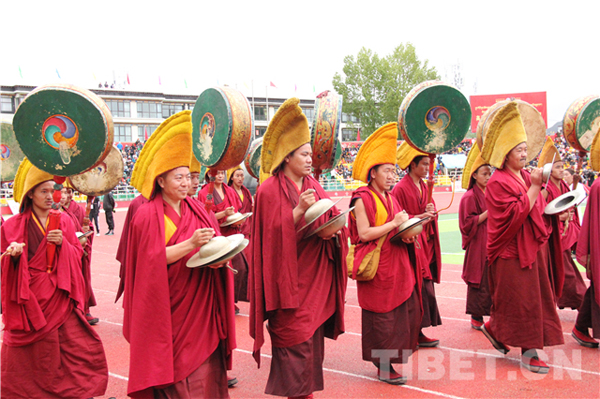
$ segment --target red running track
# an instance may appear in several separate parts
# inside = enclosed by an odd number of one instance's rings
[[[482,333],[470,328],[469,317],[464,314],[466,286],[460,278],[462,266],[445,263],[442,275],[442,283],[435,286],[444,325],[424,330],[428,336],[441,339],[440,347],[436,349],[421,349],[411,357],[411,364],[402,371],[411,375],[406,386],[393,386],[377,381],[375,366],[361,360],[361,324],[355,282],[348,281],[346,314],[346,332],[336,341],[326,340],[325,369],[325,391],[315,393],[315,398],[377,398],[381,397],[452,398],[474,398],[487,397],[506,398],[525,397],[548,398],[598,398],[600,390],[600,351],[580,347],[569,335],[576,317],[576,311],[559,309],[566,344],[543,351],[552,367],[548,375],[537,375],[519,367],[520,348],[513,349],[506,357],[494,350]],[[110,376],[106,397],[125,398],[129,363],[129,347],[122,334],[123,302],[113,303],[118,283],[119,264],[114,258],[125,215],[125,209],[119,209],[115,216],[116,231],[114,236],[106,236],[106,223],[101,219],[101,235],[95,238],[92,267],[94,291],[99,304],[91,312],[102,321],[95,326],[103,341],[108,361]],[[262,366],[259,370],[251,356],[253,342],[248,333],[248,303],[238,303],[242,313],[236,317],[238,347],[234,355],[234,369],[230,375],[238,377],[239,383],[229,391],[232,398],[255,398],[268,397],[264,392],[270,365],[270,344],[268,340],[263,348]],[[436,195],[437,206],[444,207],[449,203],[449,194]],[[452,208],[459,206],[457,198]]]

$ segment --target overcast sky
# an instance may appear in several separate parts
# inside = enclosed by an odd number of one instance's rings
[[[384,57],[401,43],[411,42],[416,48],[418,57],[437,69],[442,78],[451,71],[452,65],[460,64],[464,84],[462,90],[465,95],[547,91],[549,126],[561,120],[568,106],[580,96],[600,94],[598,24],[600,1],[421,1],[201,1],[39,1],[0,0],[2,39],[0,43],[0,84],[21,84],[36,85],[60,82],[95,88],[99,82],[130,79],[129,89],[178,93],[200,94],[207,87],[226,84],[237,88],[248,95],[263,96],[271,80],[278,88],[268,88],[269,97],[291,97],[312,98],[321,91],[332,88],[331,81],[335,72],[341,72],[345,55],[356,55],[363,45]]]

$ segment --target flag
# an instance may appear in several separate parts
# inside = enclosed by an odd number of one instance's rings
[[[148,140],[148,136],[147,127],[145,124],[144,129],[144,136],[145,140]]]
[[[297,92],[297,86],[295,83],[295,92]]]
[[[23,78],[22,71],[21,72],[21,68],[19,65],[19,69],[20,77]]]
[[[356,141],[360,141],[361,140],[360,135],[360,128],[358,128],[357,131],[357,137]]]
[[[97,79],[94,72],[92,74],[95,81],[97,81]]]
[[[127,84],[130,84],[130,80],[128,72],[127,75]]]
[[[270,82],[270,86],[273,87],[277,88],[275,84],[271,81]]]
[[[158,79],[159,85],[162,85],[160,76],[158,76]]]
[[[56,69],[56,73],[59,79],[61,79],[61,77],[57,68]]]
[[[184,79],[185,88],[187,89],[188,87],[186,79]]]
[[[316,92],[315,85],[313,85],[313,92]]]

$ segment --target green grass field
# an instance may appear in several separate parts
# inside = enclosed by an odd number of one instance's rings
[[[461,246],[462,244],[462,240],[459,228],[458,218],[458,214],[444,214],[439,216],[438,223],[440,234],[440,239],[442,254],[442,263],[461,265],[463,264],[464,256],[464,251]],[[581,219],[585,210],[584,207],[579,207],[580,217]],[[583,273],[586,269],[584,268],[576,262],[577,266]]]

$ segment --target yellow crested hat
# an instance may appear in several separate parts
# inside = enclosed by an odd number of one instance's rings
[[[13,199],[17,202],[23,204],[23,200],[26,194],[32,189],[41,183],[54,179],[52,175],[37,168],[25,157],[21,162],[16,174],[13,186]]]
[[[402,170],[406,170],[410,165],[414,158],[418,156],[428,156],[428,154],[422,152],[409,145],[405,140],[397,149],[396,152],[396,161],[399,166]]]
[[[263,141],[261,156],[260,183],[262,184],[284,160],[287,155],[305,144],[310,143],[311,139],[310,131],[307,119],[299,105],[300,100],[297,98],[290,98],[284,102],[278,110],[269,124],[264,136]]]
[[[469,187],[472,174],[476,172],[479,167],[487,164],[481,156],[481,152],[478,145],[473,145],[468,155],[465,166],[463,170],[463,175],[461,184],[463,189],[468,189]]]
[[[190,173],[200,173],[202,169],[202,165],[200,163],[196,158],[193,152],[194,151],[191,151],[190,164],[189,169]]]
[[[591,168],[595,171],[600,171],[600,133],[597,133],[594,138],[591,147],[589,155],[589,160],[590,160],[589,164]]]
[[[502,168],[506,157],[509,152],[518,145],[527,141],[527,136],[520,113],[517,107],[517,103],[513,101],[500,108],[491,122],[490,127],[486,135],[484,144],[481,155],[485,162],[497,168]]]
[[[73,190],[76,190],[72,183],[70,179],[70,177],[69,177],[65,179],[65,180],[62,184],[63,188],[69,188]]]
[[[240,164],[226,171],[226,183],[228,184],[235,171],[239,170],[243,170],[243,169]]]
[[[375,166],[383,164],[396,164],[396,147],[398,131],[396,121],[382,126],[369,136],[361,146],[357,154],[354,162],[352,175],[353,179],[362,181],[368,184],[369,180],[369,171]]]
[[[554,144],[553,140],[548,136],[544,145],[538,159],[537,166],[542,168],[546,164],[550,163],[554,163],[562,161],[562,159],[558,150]]]
[[[132,174],[131,183],[146,199],[150,199],[154,193],[155,183],[155,179],[162,174],[178,167],[186,166],[189,167],[192,154],[192,134],[191,111],[186,110],[173,115],[164,121],[160,125],[148,140],[144,146],[136,163]]]

